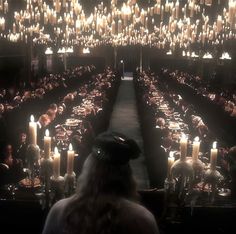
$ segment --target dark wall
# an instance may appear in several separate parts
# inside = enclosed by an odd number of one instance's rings
[[[159,70],[163,67],[167,67],[173,69],[177,69],[199,75],[206,79],[210,79],[214,78],[220,84],[225,84],[236,83],[236,68],[235,64],[236,54],[232,52],[236,51],[236,45],[230,43],[228,49],[231,53],[233,59],[230,61],[202,60],[198,59],[192,60],[183,57],[177,52],[171,56],[166,56],[166,50],[161,50],[157,48],[147,46],[143,46],[141,54],[141,46],[129,46],[117,47],[117,68],[121,67],[120,61],[124,60],[124,72],[131,72],[140,66],[140,56],[142,55],[143,70],[150,68],[155,71]],[[27,81],[31,79],[30,70],[30,63],[31,59],[29,57],[29,45],[25,45],[24,43],[11,43],[5,40],[0,40],[0,86],[7,85],[12,85],[21,81]],[[82,47],[75,47],[74,50],[75,50],[74,54],[68,57],[67,62],[68,67],[79,65],[83,65],[94,64],[101,72],[107,66],[114,67],[115,58],[114,47],[106,45],[90,49],[91,53],[86,55],[82,53]],[[38,45],[32,49],[32,54],[33,58],[37,58],[39,62],[37,76],[40,77],[46,73],[45,69],[46,57],[44,53],[46,47]],[[56,53],[53,59],[54,64],[59,65],[63,70],[63,64],[59,64],[59,59]],[[54,71],[59,72],[58,66],[55,67]]]
[[[4,87],[14,86],[15,82],[16,83],[20,76],[25,76],[23,75],[24,71],[24,56],[9,56],[5,57],[0,57],[0,85]]]
[[[131,72],[135,70],[138,65],[139,67],[140,53],[140,47],[138,46],[127,46],[123,47],[119,47],[117,51],[117,62],[119,66],[120,61],[123,60],[124,64],[124,71],[127,72]]]
[[[0,87],[7,86],[5,87],[14,85],[17,80],[19,79],[23,79],[25,76],[25,48],[24,44],[18,43],[11,43],[5,40],[0,40]]]
[[[68,67],[73,67],[79,65],[89,65],[91,64],[95,65],[99,72],[103,71],[105,67],[105,58],[103,57],[84,56],[83,56],[71,56],[67,58]]]
[[[207,60],[199,59],[194,59],[196,60],[180,57],[176,58],[164,56],[163,58],[158,57],[154,57],[150,59],[150,67],[153,71],[157,72],[162,68],[169,68],[172,70],[176,69],[187,72],[191,74],[198,75],[204,78],[205,79],[213,79],[219,84],[225,85],[233,83],[236,83],[236,77],[234,71],[234,66],[232,60],[228,60],[220,61],[205,59]]]

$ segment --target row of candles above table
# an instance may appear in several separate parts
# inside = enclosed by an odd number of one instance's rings
[[[31,120],[29,123],[29,132],[30,144],[32,144],[36,145],[37,143],[37,124],[34,120],[34,116],[31,116]],[[50,158],[51,152],[51,138],[49,135],[49,130],[47,129],[45,133],[44,140],[44,158],[46,159]],[[54,158],[53,169],[54,175],[56,178],[61,175],[60,174],[60,155],[58,151],[57,147],[55,147],[53,156]],[[180,159],[185,161],[187,154],[188,140],[186,136],[186,135],[183,134],[180,140]],[[69,146],[69,150],[67,152],[67,174],[72,174],[73,172],[73,163],[75,154],[72,148],[72,147],[71,143]],[[198,159],[200,144],[199,137],[196,137],[193,142],[192,149],[192,160],[195,161]],[[211,151],[211,157],[210,161],[211,169],[216,169],[217,155],[216,142],[214,142]],[[174,162],[174,158],[172,153],[168,158],[168,176],[170,173],[170,169]]]
[[[30,119],[29,126],[29,144],[36,145],[37,145],[37,124],[34,120],[34,116],[32,114]],[[59,177],[60,175],[60,154],[57,147],[54,148],[53,159],[53,175],[55,179]],[[51,157],[51,143],[52,139],[50,136],[48,128],[45,132],[44,141],[43,139],[44,149],[44,159],[50,159]],[[72,147],[72,144],[70,144],[67,153],[67,173],[68,175],[72,175],[73,174],[74,162],[75,153]]]
[[[179,160],[185,161],[187,157],[188,142],[188,138],[183,134],[181,138],[180,139],[180,158]],[[217,160],[218,149],[217,148],[217,142],[213,142],[212,147],[210,153],[210,169],[212,170],[216,170]],[[199,156],[200,143],[199,138],[200,137],[195,137],[195,138],[192,144],[192,154],[190,160],[192,160],[193,163],[197,161]],[[175,161],[175,159],[173,151],[171,151],[168,158],[168,177],[170,180],[171,176],[171,169]]]

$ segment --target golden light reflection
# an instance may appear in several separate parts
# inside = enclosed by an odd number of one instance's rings
[[[116,0],[112,0],[109,8],[102,2],[95,7],[91,13],[85,14],[83,7],[77,0],[53,0],[49,1],[39,0],[25,0],[26,4],[25,9],[20,9],[14,12],[14,17],[12,25],[6,24],[7,19],[11,22],[5,15],[12,9],[10,3],[6,0],[0,0],[0,36],[14,42],[22,41],[50,45],[58,45],[61,47],[69,47],[75,45],[80,45],[84,47],[95,47],[101,45],[123,46],[128,45],[135,45],[150,46],[169,49],[173,51],[178,47],[189,50],[190,46],[197,43],[203,46],[207,44],[214,45],[222,45],[229,40],[235,39],[236,9],[236,0],[229,0],[224,8],[213,13],[208,10],[221,4],[221,1],[203,0],[194,0],[182,1],[176,0],[170,1],[165,1],[157,0],[149,6],[145,8],[140,7],[136,0],[128,0],[120,4]]]

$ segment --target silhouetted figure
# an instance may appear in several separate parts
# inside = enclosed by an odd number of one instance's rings
[[[11,145],[9,143],[5,148],[3,153],[1,156],[1,160],[0,165],[1,163],[1,168],[4,168],[5,166],[5,170],[1,172],[1,180],[0,178],[1,184],[16,183],[20,181],[20,180],[24,178],[24,175],[22,162],[20,159],[16,159],[13,155],[13,149]]]
[[[113,234],[117,233],[128,234],[132,233],[141,234],[155,234],[160,233],[153,215],[145,208],[137,203],[137,194],[135,181],[134,181],[129,163],[129,159],[134,159],[138,157],[140,153],[140,149],[134,140],[130,139],[123,135],[118,133],[110,133],[106,132],[99,135],[95,140],[92,151],[85,163],[81,174],[78,181],[78,190],[76,194],[69,198],[61,200],[52,207],[48,215],[43,232],[43,234],[77,233],[96,234]]]

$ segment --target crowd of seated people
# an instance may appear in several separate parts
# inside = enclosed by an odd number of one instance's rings
[[[167,82],[169,86],[177,90],[196,107],[201,114],[204,115],[207,124],[211,126],[212,130],[214,127],[219,132],[215,133],[223,140],[227,140],[231,146],[235,144],[236,139],[236,135],[233,130],[236,126],[236,120],[235,115],[236,111],[235,98],[235,89],[234,85],[229,86],[225,85],[218,86],[213,84],[211,80],[203,79],[198,76],[176,70],[172,71],[168,69],[162,69],[160,72],[160,77]]]
[[[82,83],[85,79],[89,79],[92,75],[96,68],[92,65],[87,66],[80,66],[67,70],[61,74],[50,74],[44,77],[40,78],[37,82],[30,86],[19,89],[15,88],[2,89],[0,92],[0,125],[1,131],[3,135],[2,138],[6,139],[6,141],[13,141],[15,144],[15,133],[26,127],[22,125],[26,118],[29,118],[30,114],[38,115],[41,112],[47,108],[49,104],[55,101],[68,90],[73,89],[74,85]]]
[[[80,161],[76,166],[79,172],[82,167],[83,162],[89,153],[90,153],[94,138],[97,134],[105,130],[108,126],[114,100],[117,89],[118,88],[119,80],[113,71],[108,68],[102,73],[94,76],[94,79],[90,82],[85,84],[81,87],[63,104],[66,108],[65,118],[60,120],[62,122],[57,121],[57,116],[56,116],[54,125],[55,135],[55,142],[59,148],[68,148],[69,143],[71,142],[76,152],[78,152]],[[65,98],[63,98],[64,102]]]
[[[66,88],[71,79],[73,79],[75,76],[78,77],[82,76],[84,73],[93,71],[96,68],[92,65],[90,66],[81,66],[71,69],[66,70],[63,74],[50,74],[44,77],[40,78],[39,78],[37,82],[31,82],[29,87],[25,87],[24,89],[17,89],[9,88],[8,90],[4,89],[3,88],[0,92],[0,103],[4,105],[6,109],[6,111],[9,110],[13,109],[21,105],[25,102],[30,99],[35,99],[37,98],[42,99],[46,94],[55,89],[59,87]]]
[[[188,151],[189,155],[191,155],[191,143],[197,135],[201,141],[201,149],[204,161],[210,161],[210,154],[209,154],[213,141],[218,141],[219,152],[217,160],[217,166],[221,172],[228,180],[230,173],[229,169],[232,164],[229,160],[228,154],[230,147],[227,142],[223,142],[218,139],[205,122],[203,117],[199,114],[192,104],[187,101],[177,92],[172,88],[168,87],[168,84],[153,73],[149,71],[150,72],[143,72],[137,75],[135,82],[140,112],[141,122],[144,139],[144,145],[146,154],[151,186],[159,187],[164,186],[164,181],[166,177],[167,159],[169,151],[179,151],[179,140],[182,134],[183,133],[187,135],[189,140]],[[231,182],[231,188],[233,185]],[[230,178],[228,182],[230,183]]]
[[[166,69],[165,73],[167,72],[170,78],[174,79],[180,83],[183,84],[190,86],[192,88],[198,93],[206,97],[214,103],[222,108],[226,113],[232,117],[236,117],[236,97],[235,92],[236,90],[234,86],[228,87],[220,87],[213,85],[212,84],[210,80],[208,81],[199,77],[199,76],[176,70],[172,72],[167,70]]]
[[[110,115],[118,86],[119,84],[119,78],[109,67],[104,70],[104,73],[94,75],[81,84],[75,86],[53,103],[48,106],[43,113],[40,114],[36,121],[37,125],[38,144],[42,150],[43,148],[43,137],[44,139],[46,129],[49,129],[50,135],[52,138],[52,150],[56,145],[64,154],[70,143],[72,143],[74,150],[81,156],[76,158],[75,167],[79,172],[82,167],[83,162],[89,153],[91,149],[94,137],[100,132],[104,131],[108,127]],[[26,163],[28,139],[27,119],[25,119],[26,125],[25,123],[26,128],[22,128],[16,143],[13,146],[16,159],[21,161],[23,166],[26,167]]]
[[[8,144],[7,144],[1,154],[0,161],[0,185],[8,184],[12,183],[16,183],[25,177],[25,174],[23,170],[23,163],[21,159],[16,158],[16,156],[12,154],[14,154],[12,145]]]

